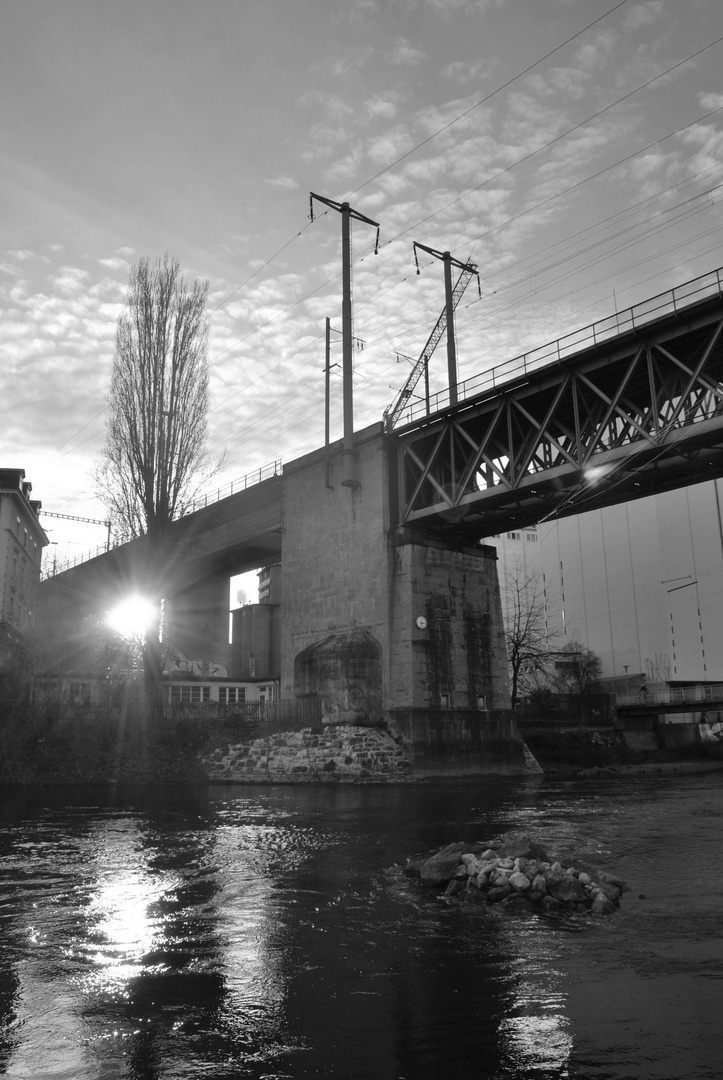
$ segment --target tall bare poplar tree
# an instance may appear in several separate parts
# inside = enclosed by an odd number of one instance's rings
[[[99,492],[114,521],[130,538],[144,537],[145,589],[160,609],[171,522],[180,515],[194,493],[207,462],[205,445],[208,398],[207,321],[205,308],[209,283],[196,281],[189,288],[182,279],[178,260],[167,255],[153,263],[143,258],[131,270],[126,307],[118,319],[115,356],[107,411],[106,442],[97,476]],[[152,718],[163,713],[161,652],[158,628],[146,634],[144,649],[144,674],[147,704]]]

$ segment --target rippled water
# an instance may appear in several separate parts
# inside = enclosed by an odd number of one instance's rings
[[[421,786],[128,791],[96,788],[6,792],[0,799],[0,1070],[10,1078],[101,1080],[108,1078],[316,1078],[393,1080],[551,1078],[719,1080],[723,1073],[723,773],[703,777],[608,780],[603,784],[497,780]],[[632,886],[619,912],[607,919],[547,916],[445,902],[402,876],[398,867],[408,854],[459,839],[487,839],[509,828],[526,828],[556,853],[574,851],[579,859],[622,874]]]

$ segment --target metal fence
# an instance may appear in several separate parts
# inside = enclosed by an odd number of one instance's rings
[[[551,342],[484,371],[459,384],[457,388],[459,402],[480,395],[528,373],[573,355],[587,348],[599,345],[669,314],[673,314],[695,302],[717,296],[723,296],[723,267],[710,272],[613,315],[577,330]],[[427,413],[427,403],[421,400],[402,412],[395,423],[396,428],[414,422]],[[432,414],[451,406],[449,388],[430,396],[428,413]]]
[[[235,726],[243,730],[258,729],[259,734],[270,734],[277,732],[318,726],[321,722],[321,709],[318,697],[311,697],[279,702],[253,702],[233,704],[215,702],[193,703],[172,703],[165,708],[165,719],[171,722],[184,721]],[[79,702],[51,699],[34,702],[32,710],[34,723],[47,727],[84,726],[95,728],[126,719],[134,723],[140,719],[142,708],[139,700],[131,700],[123,704],[119,702]]]
[[[185,508],[182,518],[186,517],[224,499],[281,474],[282,468],[282,459],[276,459],[275,461],[234,480],[227,484],[194,500]],[[100,545],[71,559],[60,562],[55,562],[42,571],[40,580],[45,580],[106,553],[110,549],[120,546],[130,541],[130,537],[118,536],[111,542]]]
[[[622,706],[639,704],[652,705],[688,705],[704,703],[723,703],[723,684],[703,683],[694,686],[678,687],[642,687],[635,693],[615,694],[615,703]]]

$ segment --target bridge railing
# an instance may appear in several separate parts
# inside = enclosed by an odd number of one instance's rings
[[[669,687],[662,689],[641,689],[636,693],[615,694],[615,703],[618,706],[649,705],[697,705],[714,702],[719,703],[723,702],[723,684],[703,683],[694,686],[682,687]]]
[[[457,391],[460,402],[492,390],[532,371],[560,361],[587,348],[596,346],[669,314],[674,314],[693,303],[716,295],[723,296],[723,268],[719,268],[613,315],[572,332],[549,343],[490,368],[458,384]],[[428,413],[433,414],[451,406],[448,388],[430,396],[428,411],[426,401],[418,401],[404,410],[396,420],[395,427],[415,422]]]
[[[249,473],[216,490],[199,497],[190,504],[183,514],[184,517],[232,495],[280,474],[282,469],[282,462],[280,458],[273,462]]]
[[[282,469],[282,459],[276,459],[275,461],[235,479],[228,484],[193,500],[185,510],[183,518],[221,500],[280,474]],[[110,549],[120,546],[129,541],[129,537],[118,536],[109,543],[98,546],[71,559],[53,563],[42,571],[40,580],[45,580],[74,567],[106,553]]]

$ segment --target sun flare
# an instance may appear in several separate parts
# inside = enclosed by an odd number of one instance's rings
[[[116,606],[107,616],[107,621],[110,627],[126,638],[139,638],[144,636],[158,617],[158,610],[146,597],[134,595],[127,598]]]

